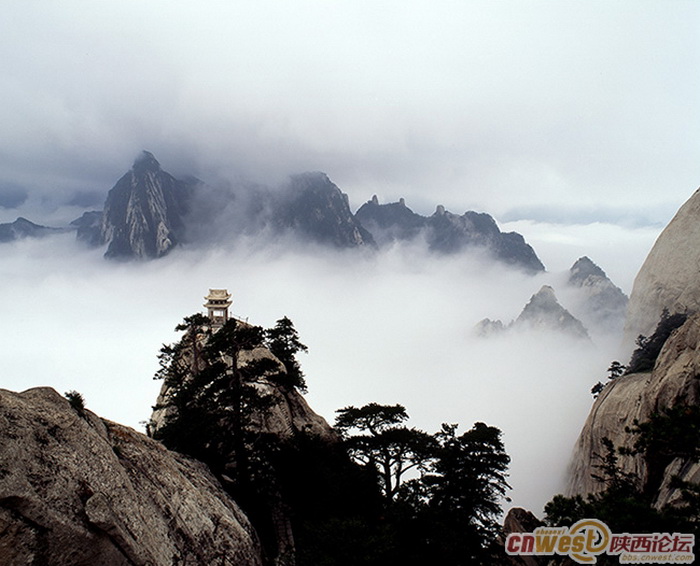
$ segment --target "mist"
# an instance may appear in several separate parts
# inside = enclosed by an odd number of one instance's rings
[[[19,206],[24,194],[37,195],[59,205],[114,183],[141,148],[151,150],[173,175],[212,173],[225,179],[240,175],[272,186],[292,172],[322,170],[361,203],[377,192],[390,202],[404,196],[420,214],[435,208],[434,193],[450,211],[481,210],[513,219],[540,218],[544,206],[553,220],[594,210],[597,219],[626,212],[644,221],[659,222],[697,187],[700,121],[697,34],[700,5],[691,0],[637,2],[629,0],[555,3],[539,1],[402,2],[278,2],[241,0],[232,4],[206,0],[198,3],[123,0],[91,6],[72,0],[55,3],[27,0],[9,5],[0,24],[3,88],[0,94],[0,187],[14,186],[10,195],[0,190],[0,221],[13,221],[16,215],[2,206]],[[50,218],[30,215],[35,201],[30,196],[22,213],[33,221],[49,223]]]
[[[473,326],[484,317],[510,322],[543,284],[553,285],[566,308],[565,271],[580,256],[576,238],[585,238],[588,256],[610,258],[609,234],[616,233],[621,255],[614,267],[599,263],[626,292],[650,245],[651,232],[615,227],[558,227],[530,224],[534,247],[549,241],[538,252],[550,271],[536,276],[525,275],[479,254],[436,256],[417,243],[392,247],[376,254],[270,242],[265,246],[241,238],[236,245],[201,248],[182,248],[157,261],[120,263],[103,260],[101,249],[86,249],[69,234],[3,245],[0,336],[4,369],[1,386],[13,390],[49,385],[61,393],[76,389],[86,397],[87,407],[104,417],[143,430],[161,385],[152,378],[158,368],[157,355],[161,345],[178,339],[173,329],[186,315],[202,311],[203,297],[210,288],[227,288],[233,295],[233,315],[268,328],[284,315],[290,317],[310,351],[300,359],[309,388],[307,399],[314,410],[333,423],[336,409],[371,402],[404,404],[411,418],[410,424],[433,433],[444,423],[458,423],[463,431],[479,420],[500,428],[511,460],[512,503],[540,513],[543,504],[562,489],[566,464],[592,402],[590,387],[605,376],[609,362],[620,357],[620,337],[591,330],[591,343],[548,332],[513,332],[487,339],[476,337]]]

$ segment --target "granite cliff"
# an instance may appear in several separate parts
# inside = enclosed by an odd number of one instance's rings
[[[643,335],[626,373],[610,381],[601,391],[592,408],[577,442],[570,469],[568,494],[600,493],[606,486],[592,477],[597,473],[596,466],[605,452],[604,439],[610,439],[615,447],[632,448],[636,438],[628,432],[638,423],[644,423],[670,409],[685,407],[696,408],[700,400],[700,314],[692,314],[700,305],[700,286],[697,275],[700,258],[700,192],[696,192],[682,207],[657,240],[636,278],[629,303],[625,329],[628,344],[639,334]],[[640,486],[653,493],[654,505],[659,508],[678,499],[681,489],[672,486],[673,476],[696,484],[700,483],[700,467],[691,456],[649,459],[639,454],[619,457],[622,471],[635,475]],[[642,353],[648,358],[642,364],[638,363]]]
[[[639,334],[647,336],[654,328],[663,310],[668,309],[670,313],[683,312],[695,312],[700,310],[700,279],[698,275],[700,268],[700,188],[683,205],[660,235],[649,253],[636,278],[631,293],[625,327],[625,331],[628,341],[633,341]]]
[[[568,489],[569,495],[601,492],[605,488],[604,484],[595,480],[596,466],[600,461],[599,457],[605,454],[604,438],[609,438],[616,447],[632,448],[636,438],[627,430],[670,408],[699,405],[700,399],[700,314],[687,319],[685,323],[671,334],[661,350],[652,371],[626,374],[611,381],[602,391],[593,406],[577,442],[570,470]],[[700,464],[689,457],[677,457],[665,464],[660,480],[653,487],[655,492],[654,503],[659,508],[679,498],[680,490],[671,486],[673,476],[677,476],[682,480],[700,484]],[[640,486],[646,484],[651,467],[659,463],[646,461],[641,455],[621,457],[619,462],[622,470],[638,477]]]
[[[19,393],[0,390],[0,562],[7,565],[78,566],[157,566],[217,564],[233,566],[260,566],[262,562],[260,544],[248,520],[203,464],[166,450],[161,444],[131,429],[100,418],[94,414],[71,405],[67,400],[50,388],[38,388]]]

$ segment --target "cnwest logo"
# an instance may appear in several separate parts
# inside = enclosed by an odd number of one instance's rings
[[[531,533],[512,533],[507,536],[505,545],[506,553],[510,555],[532,555],[541,556],[558,554],[567,555],[578,564],[595,564],[600,554],[620,555],[620,563],[665,563],[690,564],[694,562],[693,548],[695,535],[674,533],[630,534],[613,534],[606,524],[596,519],[584,519],[569,527],[539,527]]]

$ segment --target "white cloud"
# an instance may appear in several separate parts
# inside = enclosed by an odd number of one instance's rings
[[[311,352],[301,360],[310,390],[307,398],[314,409],[332,422],[336,408],[373,401],[405,404],[415,426],[435,432],[442,422],[458,422],[466,430],[478,419],[503,429],[508,452],[513,458],[511,479],[514,489],[514,503],[537,510],[560,486],[569,452],[591,404],[590,387],[605,375],[607,364],[618,356],[615,343],[603,342],[588,346],[554,335],[515,334],[492,340],[475,339],[472,327],[484,317],[512,320],[542,284],[562,281],[558,272],[531,277],[467,255],[438,259],[415,247],[396,247],[376,256],[352,252],[291,251],[278,248],[184,249],[156,262],[119,264],[101,260],[100,251],[87,251],[72,241],[72,234],[50,240],[21,242],[3,247],[0,342],[3,346],[3,387],[18,390],[47,384],[62,393],[75,388],[85,396],[88,407],[103,416],[133,426],[148,418],[160,384],[151,379],[157,368],[157,354],[161,344],[175,339],[174,326],[185,316],[202,310],[202,298],[210,287],[227,287],[234,297],[233,313],[269,328],[282,315],[291,317]],[[632,230],[626,236],[644,247],[647,242]]]
[[[108,189],[141,148],[152,150],[173,173],[239,175],[270,181],[300,170],[324,170],[359,203],[375,194],[434,205],[437,200],[452,210],[473,208],[499,215],[523,206],[618,207],[635,203],[656,221],[658,206],[677,208],[698,184],[697,150],[700,114],[694,102],[700,93],[694,23],[700,9],[696,2],[615,2],[421,2],[237,2],[233,5],[219,2],[103,2],[92,8],[74,1],[51,4],[28,1],[11,6],[0,24],[4,87],[0,97],[0,178],[47,192],[61,186]]]
[[[0,184],[30,193],[21,209],[1,210],[0,223],[22,213],[39,222],[67,221],[76,210],[62,206],[77,192],[108,191],[142,148],[154,152],[165,169],[177,175],[192,173],[212,182],[244,176],[269,182],[302,170],[325,170],[357,207],[376,193],[383,202],[401,197],[420,214],[429,214],[439,202],[457,214],[471,208],[511,220],[501,227],[523,233],[552,273],[532,279],[460,258],[434,261],[415,251],[396,249],[377,262],[349,255],[338,258],[244,250],[183,251],[156,263],[129,265],[106,264],[94,252],[30,241],[3,247],[0,336],[3,346],[4,386],[17,389],[44,384],[83,391],[91,409],[132,426],[147,418],[159,384],[151,381],[160,344],[173,338],[172,327],[184,316],[200,309],[201,297],[210,286],[228,287],[235,295],[235,312],[267,327],[285,313],[293,319],[312,352],[302,362],[307,371],[312,405],[330,419],[338,407],[372,400],[405,403],[419,426],[434,430],[443,419],[467,426],[479,418],[504,429],[519,501],[535,509],[563,470],[564,457],[587,411],[589,386],[599,379],[612,353],[571,348],[550,338],[513,337],[490,343],[474,342],[469,330],[481,317],[514,318],[532,293],[583,255],[590,255],[626,293],[659,228],[699,184],[700,86],[697,71],[700,61],[694,25],[700,14],[698,2],[405,2],[148,2],[48,2],[29,0],[6,7],[0,26],[3,88],[0,92]],[[604,217],[597,224],[558,223],[557,215],[578,219],[583,212]],[[549,223],[523,220],[546,208]],[[627,208],[633,218],[618,219]]]

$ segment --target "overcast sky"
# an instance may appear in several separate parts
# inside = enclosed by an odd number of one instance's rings
[[[700,3],[695,1],[513,2],[246,1],[21,1],[4,3],[0,32],[0,223],[21,215],[49,224],[78,217],[85,208],[101,208],[104,196],[143,148],[153,152],[166,170],[176,175],[194,174],[211,183],[240,177],[274,184],[290,173],[321,169],[348,195],[354,209],[376,193],[382,202],[404,198],[417,213],[430,214],[438,202],[458,214],[470,209],[492,213],[502,227],[524,233],[550,272],[535,278],[463,258],[437,260],[410,249],[391,250],[376,259],[282,254],[213,249],[200,256],[190,249],[144,265],[113,264],[76,245],[73,234],[3,246],[0,297],[3,387],[18,390],[39,385],[80,390],[96,413],[133,426],[148,418],[159,384],[150,379],[157,368],[156,352],[182,317],[198,310],[208,287],[227,287],[234,293],[235,313],[267,327],[284,314],[292,317],[312,352],[303,359],[311,405],[331,422],[336,408],[373,401],[405,404],[416,425],[433,432],[444,421],[470,426],[477,419],[502,428],[513,465],[514,502],[536,510],[560,487],[569,452],[592,402],[589,391],[617,352],[617,341],[596,339],[592,350],[556,337],[512,336],[499,342],[477,341],[470,331],[483,316],[510,321],[544,282],[560,291],[564,271],[581,255],[590,255],[629,295],[634,277],[660,229],[700,184]]]
[[[25,211],[41,193],[42,214],[57,201],[99,206],[102,201],[89,193],[108,191],[142,148],[149,149],[174,174],[194,173],[209,181],[240,176],[271,182],[302,170],[323,170],[349,195],[355,208],[376,193],[384,201],[404,196],[416,212],[430,213],[438,202],[459,213],[472,209],[489,212],[501,220],[608,221],[632,224],[664,223],[700,183],[700,4],[695,1],[405,1],[238,1],[234,2],[28,0],[4,4],[0,30],[0,221],[12,220],[25,193]]]

